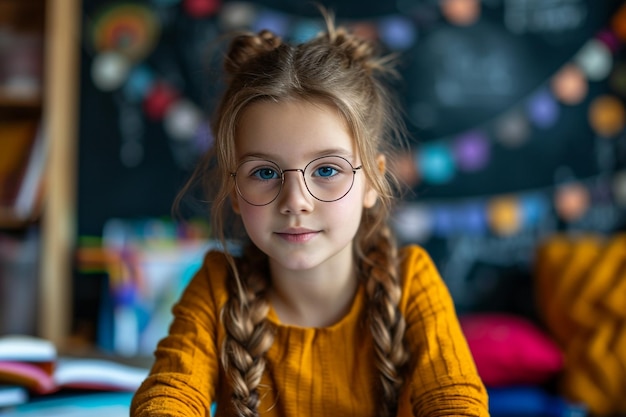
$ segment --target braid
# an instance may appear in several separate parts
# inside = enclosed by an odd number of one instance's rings
[[[258,416],[258,408],[261,401],[257,390],[266,365],[264,355],[273,343],[273,334],[272,329],[266,318],[269,308],[269,303],[267,298],[268,274],[267,258],[254,246],[250,245],[241,259],[239,266],[241,281],[236,271],[234,278],[229,280],[229,298],[222,311],[222,320],[226,331],[226,335],[221,352],[221,360],[233,390],[232,399],[234,407],[238,416],[247,417]]]
[[[365,248],[360,267],[365,278],[365,287],[369,305],[368,312],[368,320],[374,343],[376,365],[380,374],[380,387],[382,391],[382,408],[379,415],[383,417],[396,415],[400,389],[403,383],[402,371],[409,355],[404,342],[405,322],[398,305],[401,297],[401,291],[396,260],[397,256],[397,250],[394,239],[388,226],[383,225],[371,231],[369,242],[374,242]],[[363,227],[367,229],[371,221],[365,215]]]

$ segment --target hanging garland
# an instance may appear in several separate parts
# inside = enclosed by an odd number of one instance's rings
[[[151,5],[128,2],[109,4],[92,19],[90,38],[95,54],[92,64],[92,81],[101,91],[121,91],[128,103],[141,103],[141,113],[150,120],[161,121],[170,141],[191,145],[198,153],[210,145],[210,133],[199,107],[152,69],[145,61],[157,44],[163,28],[155,10],[179,7],[194,19],[218,18],[217,24],[222,30],[267,28],[292,41],[301,42],[315,35],[322,28],[320,20],[299,17],[244,2],[227,2],[223,4],[216,0],[154,0]],[[489,167],[495,145],[518,149],[529,140],[534,129],[547,130],[559,123],[561,107],[577,105],[587,97],[589,83],[607,80],[618,94],[626,97],[626,64],[613,61],[626,39],[626,6],[622,6],[611,19],[610,24],[589,41],[550,79],[515,106],[488,122],[450,137],[436,139],[415,148],[413,153],[400,162],[400,175],[409,184],[425,183],[439,186],[451,182],[458,173],[478,172]],[[480,198],[448,204],[432,202],[405,205],[399,216],[413,225],[415,238],[420,228],[442,236],[469,231],[510,235],[537,224],[553,206],[564,221],[574,222],[582,218],[594,201],[591,196],[599,181],[592,179],[587,181],[575,180],[549,191],[539,190],[509,195]],[[351,22],[352,29],[362,36],[379,39],[392,51],[408,50],[417,42],[419,25],[407,15],[397,14],[370,21]],[[591,99],[587,114],[589,124],[600,140],[613,139],[625,130],[626,112],[622,100],[616,96],[605,94]],[[480,2],[475,0],[441,1],[438,12],[450,23],[459,26],[468,26],[480,19]],[[618,203],[625,203],[626,174],[618,173],[611,184],[602,184],[612,189]],[[127,159],[129,167],[141,163],[141,152]],[[140,139],[126,141],[127,149],[141,147]]]

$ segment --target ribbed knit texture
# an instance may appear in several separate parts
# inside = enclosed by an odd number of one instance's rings
[[[267,355],[268,364],[259,389],[261,400],[260,415],[276,417],[331,416],[375,416],[377,408],[375,388],[378,375],[374,361],[373,342],[365,317],[365,292],[359,288],[350,311],[339,323],[325,328],[304,328],[282,325],[272,309],[267,319],[276,326],[275,340]],[[432,261],[422,248],[411,246],[402,251],[404,258],[402,269],[403,291],[400,309],[407,322],[406,336],[411,354],[411,367],[400,398],[398,416],[488,416],[486,391],[478,375],[467,344],[459,325],[452,300]],[[155,355],[156,359],[150,375],[135,394],[131,408],[131,416],[208,416],[211,402],[217,402],[217,416],[233,416],[229,388],[219,361],[219,348],[226,334],[219,321],[219,312],[227,297],[226,285],[227,267],[222,254],[213,251],[206,256],[203,267],[194,278],[173,311],[175,316],[169,335],[159,343]]]
[[[564,351],[565,361],[563,373],[560,382],[560,392],[570,401],[584,403],[593,414],[598,416],[619,415],[626,414],[626,234],[620,233],[606,237],[595,234],[571,236],[557,234],[548,239],[539,246],[535,268],[538,305],[546,326]]]

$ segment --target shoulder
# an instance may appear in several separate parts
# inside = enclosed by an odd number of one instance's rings
[[[427,251],[423,247],[416,245],[409,245],[402,248],[399,252],[400,268],[400,272],[404,281],[408,277],[410,278],[412,275],[424,273],[429,274],[434,274],[438,275],[435,265]]]
[[[204,257],[202,265],[202,269],[208,274],[217,275],[227,275],[229,267],[228,255],[224,252],[220,250],[213,249],[206,252]]]
[[[230,275],[231,267],[230,261],[234,262],[234,258],[222,251],[218,250],[210,250],[205,255],[199,274],[204,276],[211,288],[215,291],[226,291],[226,278]]]
[[[412,245],[404,247],[400,251],[400,266],[399,271],[403,295],[402,294],[401,309],[405,311],[413,306],[421,304],[427,300],[429,305],[433,299],[449,298],[449,294],[448,289],[437,268],[431,257],[425,249],[416,245]]]

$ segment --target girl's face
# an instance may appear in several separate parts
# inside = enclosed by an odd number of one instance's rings
[[[374,205],[377,198],[376,191],[368,187],[362,170],[345,174],[354,179],[353,186],[343,198],[332,202],[323,202],[313,197],[308,190],[301,170],[316,158],[331,156],[342,156],[355,168],[361,165],[351,135],[343,118],[335,109],[329,106],[291,100],[283,102],[257,102],[245,109],[237,126],[236,139],[236,154],[239,165],[250,160],[237,171],[237,180],[240,185],[249,177],[247,202],[234,188],[232,194],[233,208],[241,217],[250,239],[265,253],[269,256],[272,267],[290,270],[306,270],[318,267],[331,266],[336,262],[352,262],[352,242],[359,226],[363,209]],[[306,172],[309,188],[319,196],[326,191],[327,180],[333,181],[339,171],[333,164],[311,164]],[[279,169],[284,170],[284,182],[277,197],[267,205],[252,205],[262,201],[250,199],[250,193],[255,199],[264,194],[264,187],[276,190],[269,184],[271,180],[280,183],[280,173]],[[266,160],[277,164],[272,166],[259,160]]]

